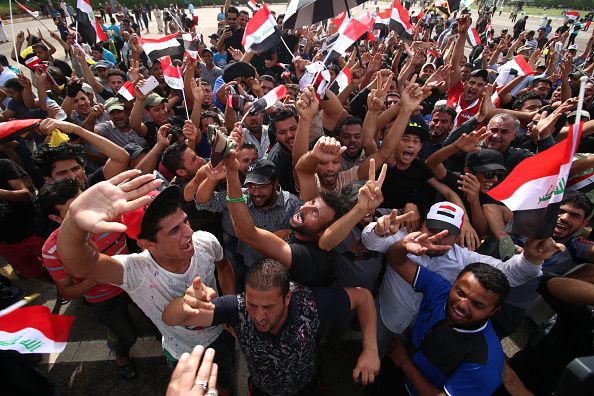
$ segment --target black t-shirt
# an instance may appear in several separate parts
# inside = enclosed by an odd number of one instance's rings
[[[212,234],[222,243],[222,226],[221,222],[222,218],[222,212],[218,213],[206,210],[198,210],[194,201],[188,202],[185,201],[182,195],[182,208],[188,217],[188,220],[193,231],[206,231]],[[182,193],[189,181],[181,180],[181,181],[176,177],[172,183],[173,184],[179,186]]]
[[[290,192],[296,195],[298,195],[295,185],[295,180],[293,170],[292,158],[291,153],[288,153],[283,150],[279,143],[276,143],[272,148],[268,155],[268,160],[272,161],[276,166],[280,184],[283,190]]]
[[[235,30],[230,38],[226,39],[224,43],[224,47],[226,51],[231,47],[238,49],[243,51],[242,41],[244,33],[244,29],[243,28],[239,28]]]
[[[31,201],[23,202],[17,202],[0,199],[0,230],[0,241],[6,243],[15,243],[20,241],[33,234],[34,228],[33,220],[35,211],[34,205]],[[12,191],[13,189],[10,185],[9,181],[24,178],[27,174],[22,168],[12,161],[8,159],[0,159],[0,189]]]
[[[310,242],[300,241],[291,235],[289,242],[292,256],[291,267],[289,271],[290,279],[295,282],[311,287],[320,286],[330,286],[334,277],[331,257],[330,253],[323,250],[319,247],[317,242]]]
[[[144,123],[147,128],[147,134],[145,138],[147,142],[147,147],[152,148],[156,143],[157,132],[161,125],[156,124],[154,121],[149,121]],[[177,116],[173,116],[168,118],[166,122],[171,124],[171,125],[183,127],[184,123],[184,118]]]
[[[409,167],[405,170],[399,170],[395,167],[388,167],[385,180],[382,188],[382,192],[384,197],[384,201],[381,206],[385,208],[401,208],[407,203],[413,202],[413,198],[418,188],[424,183],[433,177],[432,173],[422,161],[418,159],[414,159]]]

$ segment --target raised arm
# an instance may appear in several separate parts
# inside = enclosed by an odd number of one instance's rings
[[[104,178],[109,179],[128,169],[129,159],[129,155],[124,149],[107,139],[95,133],[89,131],[77,125],[65,121],[61,121],[53,119],[46,119],[41,122],[39,127],[42,132],[49,135],[53,129],[57,129],[65,133],[71,133],[81,137],[85,141],[93,146],[100,152],[108,157],[108,159],[103,169]]]
[[[302,156],[308,152],[309,146],[310,131],[313,119],[319,111],[319,102],[316,96],[315,89],[309,84],[303,91],[296,103],[296,105],[299,115],[299,121],[295,137],[292,153],[292,161],[294,168]]]
[[[288,243],[271,232],[254,226],[253,220],[247,206],[245,198],[242,191],[238,173],[239,164],[235,150],[232,150],[225,162],[227,182],[228,206],[229,210],[237,238],[254,248],[265,257],[276,259],[288,269],[292,266],[292,255],[290,247]]]
[[[370,166],[369,177],[367,183],[359,189],[357,202],[352,209],[328,227],[324,232],[318,242],[320,248],[324,250],[329,251],[344,241],[358,223],[366,216],[374,213],[376,208],[383,202],[383,196],[381,191],[381,187],[385,178],[387,167],[385,163],[377,180],[375,178],[375,172],[370,169],[375,168],[375,165]]]
[[[147,98],[148,97],[141,92],[140,87],[144,85],[145,80],[140,80],[134,83],[134,89],[136,94],[136,98],[133,105],[132,109],[130,113],[129,124],[132,129],[140,136],[146,136],[148,132],[147,126],[143,123],[143,119],[145,108],[145,103]]]
[[[76,198],[71,204],[59,231],[57,242],[59,256],[68,272],[79,278],[91,279],[101,283],[121,284],[123,280],[123,267],[121,263],[113,258],[99,252],[95,244],[90,241],[90,235],[108,232],[124,232],[126,227],[122,224],[113,221],[123,213],[134,210],[149,203],[151,198],[146,194],[161,184],[160,179],[155,179],[153,175],[145,175],[129,180],[140,173],[136,170],[124,172],[107,181],[101,182],[89,188]]]
[[[322,162],[327,162],[334,161],[342,155],[346,148],[339,143],[335,138],[323,136],[316,143],[313,149],[300,158],[295,167],[295,173],[299,186],[302,201],[307,201],[319,195],[318,187],[315,181],[315,175],[318,164]]]
[[[452,68],[452,72],[450,76],[448,89],[452,87],[458,83],[461,79],[461,68],[462,62],[464,58],[464,47],[466,42],[467,36],[467,31],[470,26],[470,15],[463,15],[458,18],[458,33],[454,47],[451,62]]]

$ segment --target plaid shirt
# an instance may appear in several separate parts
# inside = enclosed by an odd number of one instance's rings
[[[247,189],[243,189],[243,193],[248,195],[247,205],[255,226],[273,232],[287,228],[289,220],[298,210],[303,203],[301,200],[291,193],[281,190],[279,186],[279,191],[277,199],[272,207],[264,209],[255,206],[247,193]],[[214,212],[223,212],[222,225],[223,230],[228,234],[235,237],[235,235],[230,214],[228,210],[226,198],[226,192],[221,192],[215,191],[213,197],[209,202],[202,204],[195,201],[197,210],[206,210]],[[239,241],[237,251],[244,259],[245,264],[249,267],[263,258],[258,252],[241,241]]]

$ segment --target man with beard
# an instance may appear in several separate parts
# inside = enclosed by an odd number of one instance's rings
[[[346,148],[341,157],[341,171],[347,170],[357,165],[360,165],[368,155],[368,150],[364,150],[362,146],[363,140],[362,131],[363,123],[361,119],[353,116],[348,116],[339,121],[339,122],[335,128],[335,133],[332,135],[336,136],[341,145],[346,147]],[[377,152],[376,142],[372,139],[370,141]]]
[[[543,240],[528,240],[524,252],[516,255],[506,262],[471,251],[455,243],[456,239],[460,232],[464,217],[463,209],[449,201],[435,203],[431,208],[419,232],[407,235],[407,230],[394,227],[390,216],[386,215],[365,227],[362,236],[364,245],[370,250],[386,253],[395,242],[396,247],[390,250],[389,261],[379,292],[378,305],[381,320],[378,320],[378,348],[382,357],[387,352],[390,339],[394,336],[403,334],[417,313],[422,298],[399,273],[397,266],[408,258],[418,265],[437,273],[451,284],[465,267],[472,263],[483,263],[496,267],[506,275],[512,287],[520,285],[540,275],[542,261],[553,255],[559,248],[551,239]],[[413,241],[420,243],[429,239],[433,248],[414,252],[407,257],[406,244]],[[422,232],[424,237],[419,237]]]
[[[104,123],[99,124],[95,126],[95,133],[108,139],[121,147],[123,147],[130,143],[135,143],[143,147],[147,147],[147,143],[145,138],[146,132],[142,134],[134,130],[130,124],[130,111],[125,108],[123,103],[116,97],[112,97],[105,102],[105,110],[109,114],[110,120]]]
[[[270,145],[270,138],[268,132],[268,127],[263,125],[264,117],[264,113],[261,112],[254,114],[248,113],[245,117],[243,130],[245,142],[253,144],[257,148],[258,154],[258,158],[263,158],[265,154],[268,150]]]
[[[297,197],[281,189],[275,164],[269,160],[259,159],[250,165],[245,179],[243,193],[247,193],[247,203],[250,215],[253,220],[255,226],[273,232],[286,229],[290,219],[295,214],[302,203]],[[210,164],[207,168],[207,177],[200,185],[195,195],[196,209],[214,212],[223,212],[222,227],[228,237],[236,239],[226,197],[226,192],[214,191],[220,180],[224,180],[226,175],[222,164],[214,168]],[[261,254],[242,241],[238,241],[236,250],[241,256],[244,266],[241,265],[241,260],[237,260],[235,271],[238,286],[242,285],[248,268],[262,260]]]
[[[420,159],[425,160],[432,154],[443,147],[444,142],[453,128],[454,122],[456,115],[455,109],[446,105],[436,105],[431,114],[431,118],[429,122],[429,139],[424,142],[418,155]]]
[[[231,150],[229,156],[225,161],[225,166],[227,182],[227,195],[226,199],[236,236],[239,240],[255,249],[264,257],[272,258],[278,261],[289,270],[289,274],[292,280],[307,286],[321,286],[330,284],[333,269],[329,254],[318,247],[318,239],[327,227],[348,211],[344,199],[333,193],[324,192],[317,197],[303,204],[290,219],[288,223],[292,231],[287,238],[283,239],[268,230],[255,226],[247,202],[247,196],[242,192],[238,174],[239,164],[237,160],[235,151]],[[237,123],[236,128],[241,126]]]
[[[356,311],[362,334],[362,351],[352,372],[353,380],[365,384],[372,383],[379,369],[375,336],[376,315],[371,294],[367,290],[359,288],[309,288],[289,281],[289,271],[275,259],[266,259],[250,269],[245,284],[245,293],[219,298],[198,280],[187,290],[185,295],[173,301],[165,308],[163,320],[171,326],[209,326],[228,323],[234,329],[247,363],[249,373],[248,384],[250,394],[255,396],[274,395],[317,396],[322,395],[319,374],[317,344],[328,323],[352,311]]]
[[[219,326],[203,330],[179,326],[171,327],[164,324],[162,318],[163,309],[169,302],[183,294],[198,275],[209,286],[217,290],[217,280],[220,287],[218,294],[231,294],[235,292],[232,268],[223,254],[221,246],[213,235],[203,231],[193,232],[179,204],[181,192],[177,186],[171,186],[160,192],[154,191],[162,182],[153,175],[139,175],[139,171],[133,170],[124,172],[108,181],[101,182],[82,193],[71,204],[57,236],[57,245],[65,270],[77,277],[118,286],[123,289],[158,328],[162,335],[163,350],[171,371],[183,353],[189,352],[198,344],[216,349],[220,375],[223,371],[224,380],[217,385],[222,388],[229,388],[228,378],[233,352],[233,338]],[[90,242],[91,235],[124,230],[129,237],[136,239],[143,252],[138,254],[107,256],[99,252],[94,244]]]
[[[239,11],[236,7],[232,6],[227,9],[225,17],[226,26],[222,32],[218,43],[216,48],[220,51],[223,47],[226,51],[230,48],[243,50],[242,41],[244,30],[239,24]]]
[[[299,115],[295,106],[289,105],[284,105],[276,110],[272,115],[269,127],[269,131],[274,134],[277,142],[271,149],[266,157],[276,165],[280,184],[283,189],[297,195],[297,190],[295,184],[295,179],[293,171],[292,156],[292,152],[299,120]]]
[[[563,275],[580,264],[594,262],[594,243],[580,236],[580,232],[587,224],[592,215],[593,205],[584,193],[570,191],[565,193],[560,205],[559,212],[552,237],[554,241],[565,246],[563,250],[547,258],[542,265],[542,272],[546,275]],[[504,337],[514,331],[523,319],[525,311],[537,299],[537,290],[540,279],[535,279],[523,285],[512,290],[502,309],[502,314],[496,318],[495,324],[499,336]],[[585,280],[592,274],[592,265],[587,265],[572,273],[571,277]],[[525,252],[527,247],[523,246]]]

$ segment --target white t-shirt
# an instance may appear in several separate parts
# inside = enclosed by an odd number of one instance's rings
[[[205,285],[216,290],[216,282],[214,274],[215,266],[214,262],[223,260],[223,250],[216,238],[210,233],[202,231],[196,231],[192,238],[195,251],[188,269],[184,274],[178,274],[167,271],[158,265],[147,249],[140,254],[118,255],[112,257],[121,262],[124,268],[123,283],[119,286],[124,289],[138,306],[152,321],[162,334],[162,347],[178,360],[183,352],[191,352],[195,345],[210,345],[220,334],[224,330],[222,325],[199,329],[180,326],[168,326],[162,322],[162,313],[165,307],[174,299],[184,295],[185,291],[192,283],[196,276],[200,276]]]

